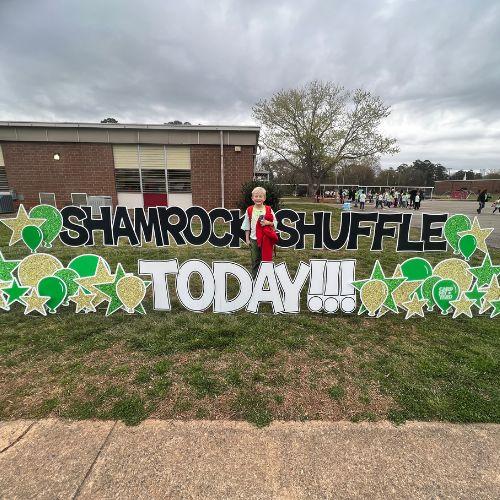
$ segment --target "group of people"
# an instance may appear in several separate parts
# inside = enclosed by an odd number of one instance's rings
[[[323,195],[327,198],[333,198],[338,200],[341,205],[347,202],[354,203],[354,207],[358,208],[358,203],[361,210],[364,210],[366,202],[371,203],[375,202],[375,208],[389,208],[393,207],[410,208],[419,210],[424,197],[424,191],[415,189],[410,191],[399,191],[396,189],[388,189],[384,191],[375,192],[373,189],[366,192],[362,189],[355,190],[353,189],[344,189],[337,191],[325,191]],[[317,191],[316,201],[319,202],[320,194]]]
[[[265,205],[266,191],[263,187],[256,187],[252,192],[252,199],[253,205],[249,206],[245,212],[245,217],[241,228],[245,231],[245,241],[250,250],[251,257],[252,277],[256,276],[261,262],[272,261],[275,248],[278,238],[276,231],[277,222],[275,215],[270,206]],[[353,202],[355,207],[359,206],[363,211],[367,200],[376,203],[376,208],[393,207],[412,208],[419,211],[424,195],[422,190],[400,191],[394,189],[376,193],[372,190],[367,193],[362,189],[355,190],[343,190],[339,192],[324,192],[325,196],[339,198],[340,203]],[[485,189],[478,194],[479,206],[477,210],[478,215],[484,207],[489,197]],[[493,213],[500,210],[500,197],[493,205]],[[319,201],[320,193],[318,192],[315,200]]]

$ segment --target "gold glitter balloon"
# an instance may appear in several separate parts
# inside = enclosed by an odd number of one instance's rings
[[[461,291],[467,291],[472,283],[474,278],[472,274],[469,271],[469,265],[463,260],[455,258],[451,258],[443,261],[436,265],[432,274],[444,279],[451,279],[457,283]]]
[[[136,276],[125,276],[119,280],[116,286],[116,292],[119,299],[120,299],[128,313],[133,313],[135,309],[143,300],[146,292],[146,286],[142,279]]]
[[[24,286],[29,286],[36,287],[41,279],[48,276],[52,276],[55,272],[64,267],[58,259],[52,255],[40,253],[41,254],[33,254],[28,256],[23,259],[18,268],[18,276],[20,284]]]
[[[363,285],[360,291],[360,297],[364,306],[369,312],[369,316],[375,316],[375,313],[384,302],[388,294],[388,287],[383,281],[379,280],[372,280]]]

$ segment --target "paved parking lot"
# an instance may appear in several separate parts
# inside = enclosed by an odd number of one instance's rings
[[[496,228],[487,240],[488,247],[500,248],[500,215],[498,211],[492,215],[493,208],[491,208],[492,201],[488,202],[485,208],[480,215],[477,214],[478,202],[455,200],[423,200],[420,211],[415,211],[411,209],[391,208],[387,208],[381,209],[385,212],[393,211],[394,212],[411,212],[416,214],[412,222],[415,227],[421,227],[421,213],[425,212],[430,213],[448,213],[451,215],[459,213],[467,215],[472,219],[477,215],[481,227],[491,227]],[[366,211],[375,211],[374,204],[367,204]],[[360,209],[353,208],[354,212]]]

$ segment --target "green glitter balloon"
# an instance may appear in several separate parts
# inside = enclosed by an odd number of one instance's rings
[[[401,271],[403,276],[407,278],[408,281],[417,281],[426,279],[432,275],[432,267],[427,260],[419,257],[415,257],[406,260],[401,266]]]
[[[100,257],[98,255],[90,254],[83,254],[78,256],[71,260],[67,267],[77,272],[80,277],[86,277],[95,276]]]
[[[470,230],[472,226],[471,222],[468,216],[461,214],[457,214],[448,218],[444,226],[444,235],[446,239],[450,246],[454,249],[454,253],[457,254],[459,253],[459,243],[460,237],[458,236],[458,232]]]
[[[48,296],[49,298],[46,304],[49,309],[49,313],[55,313],[58,307],[62,304],[66,297],[67,293],[67,289],[66,285],[63,280],[55,276],[50,276],[42,279],[37,286],[38,290],[38,294],[42,296]]]
[[[451,302],[458,299],[460,293],[460,289],[456,282],[450,279],[443,279],[445,280],[440,280],[434,285],[432,295],[435,303],[441,310],[443,315],[447,314],[451,307]]]
[[[39,205],[31,208],[29,215],[30,218],[36,218],[45,219],[45,222],[39,227],[43,235],[44,247],[50,248],[53,241],[59,234],[62,227],[62,217],[58,209],[50,205]]]
[[[423,298],[427,300],[427,310],[432,311],[434,307],[435,303],[434,299],[432,294],[434,285],[442,279],[437,276],[431,276],[426,279],[423,283],[421,287],[421,294]]]
[[[470,258],[474,253],[477,247],[477,241],[473,234],[469,234],[461,237],[459,241],[459,247],[460,253],[464,256],[467,261],[471,259]]]
[[[76,271],[72,269],[59,269],[54,275],[62,280],[66,284],[67,290],[67,297],[71,297],[77,293],[79,286],[74,280],[80,277]]]

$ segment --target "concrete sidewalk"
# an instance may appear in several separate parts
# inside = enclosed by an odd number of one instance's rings
[[[0,423],[0,498],[284,498],[500,498],[500,424],[459,425],[436,423],[408,423],[402,426],[394,426],[387,422],[357,424],[345,422],[276,422],[263,430],[243,422],[192,421],[188,422],[148,420],[136,427],[127,427],[121,423],[89,421],[72,422],[50,419],[38,421],[17,421]]]

